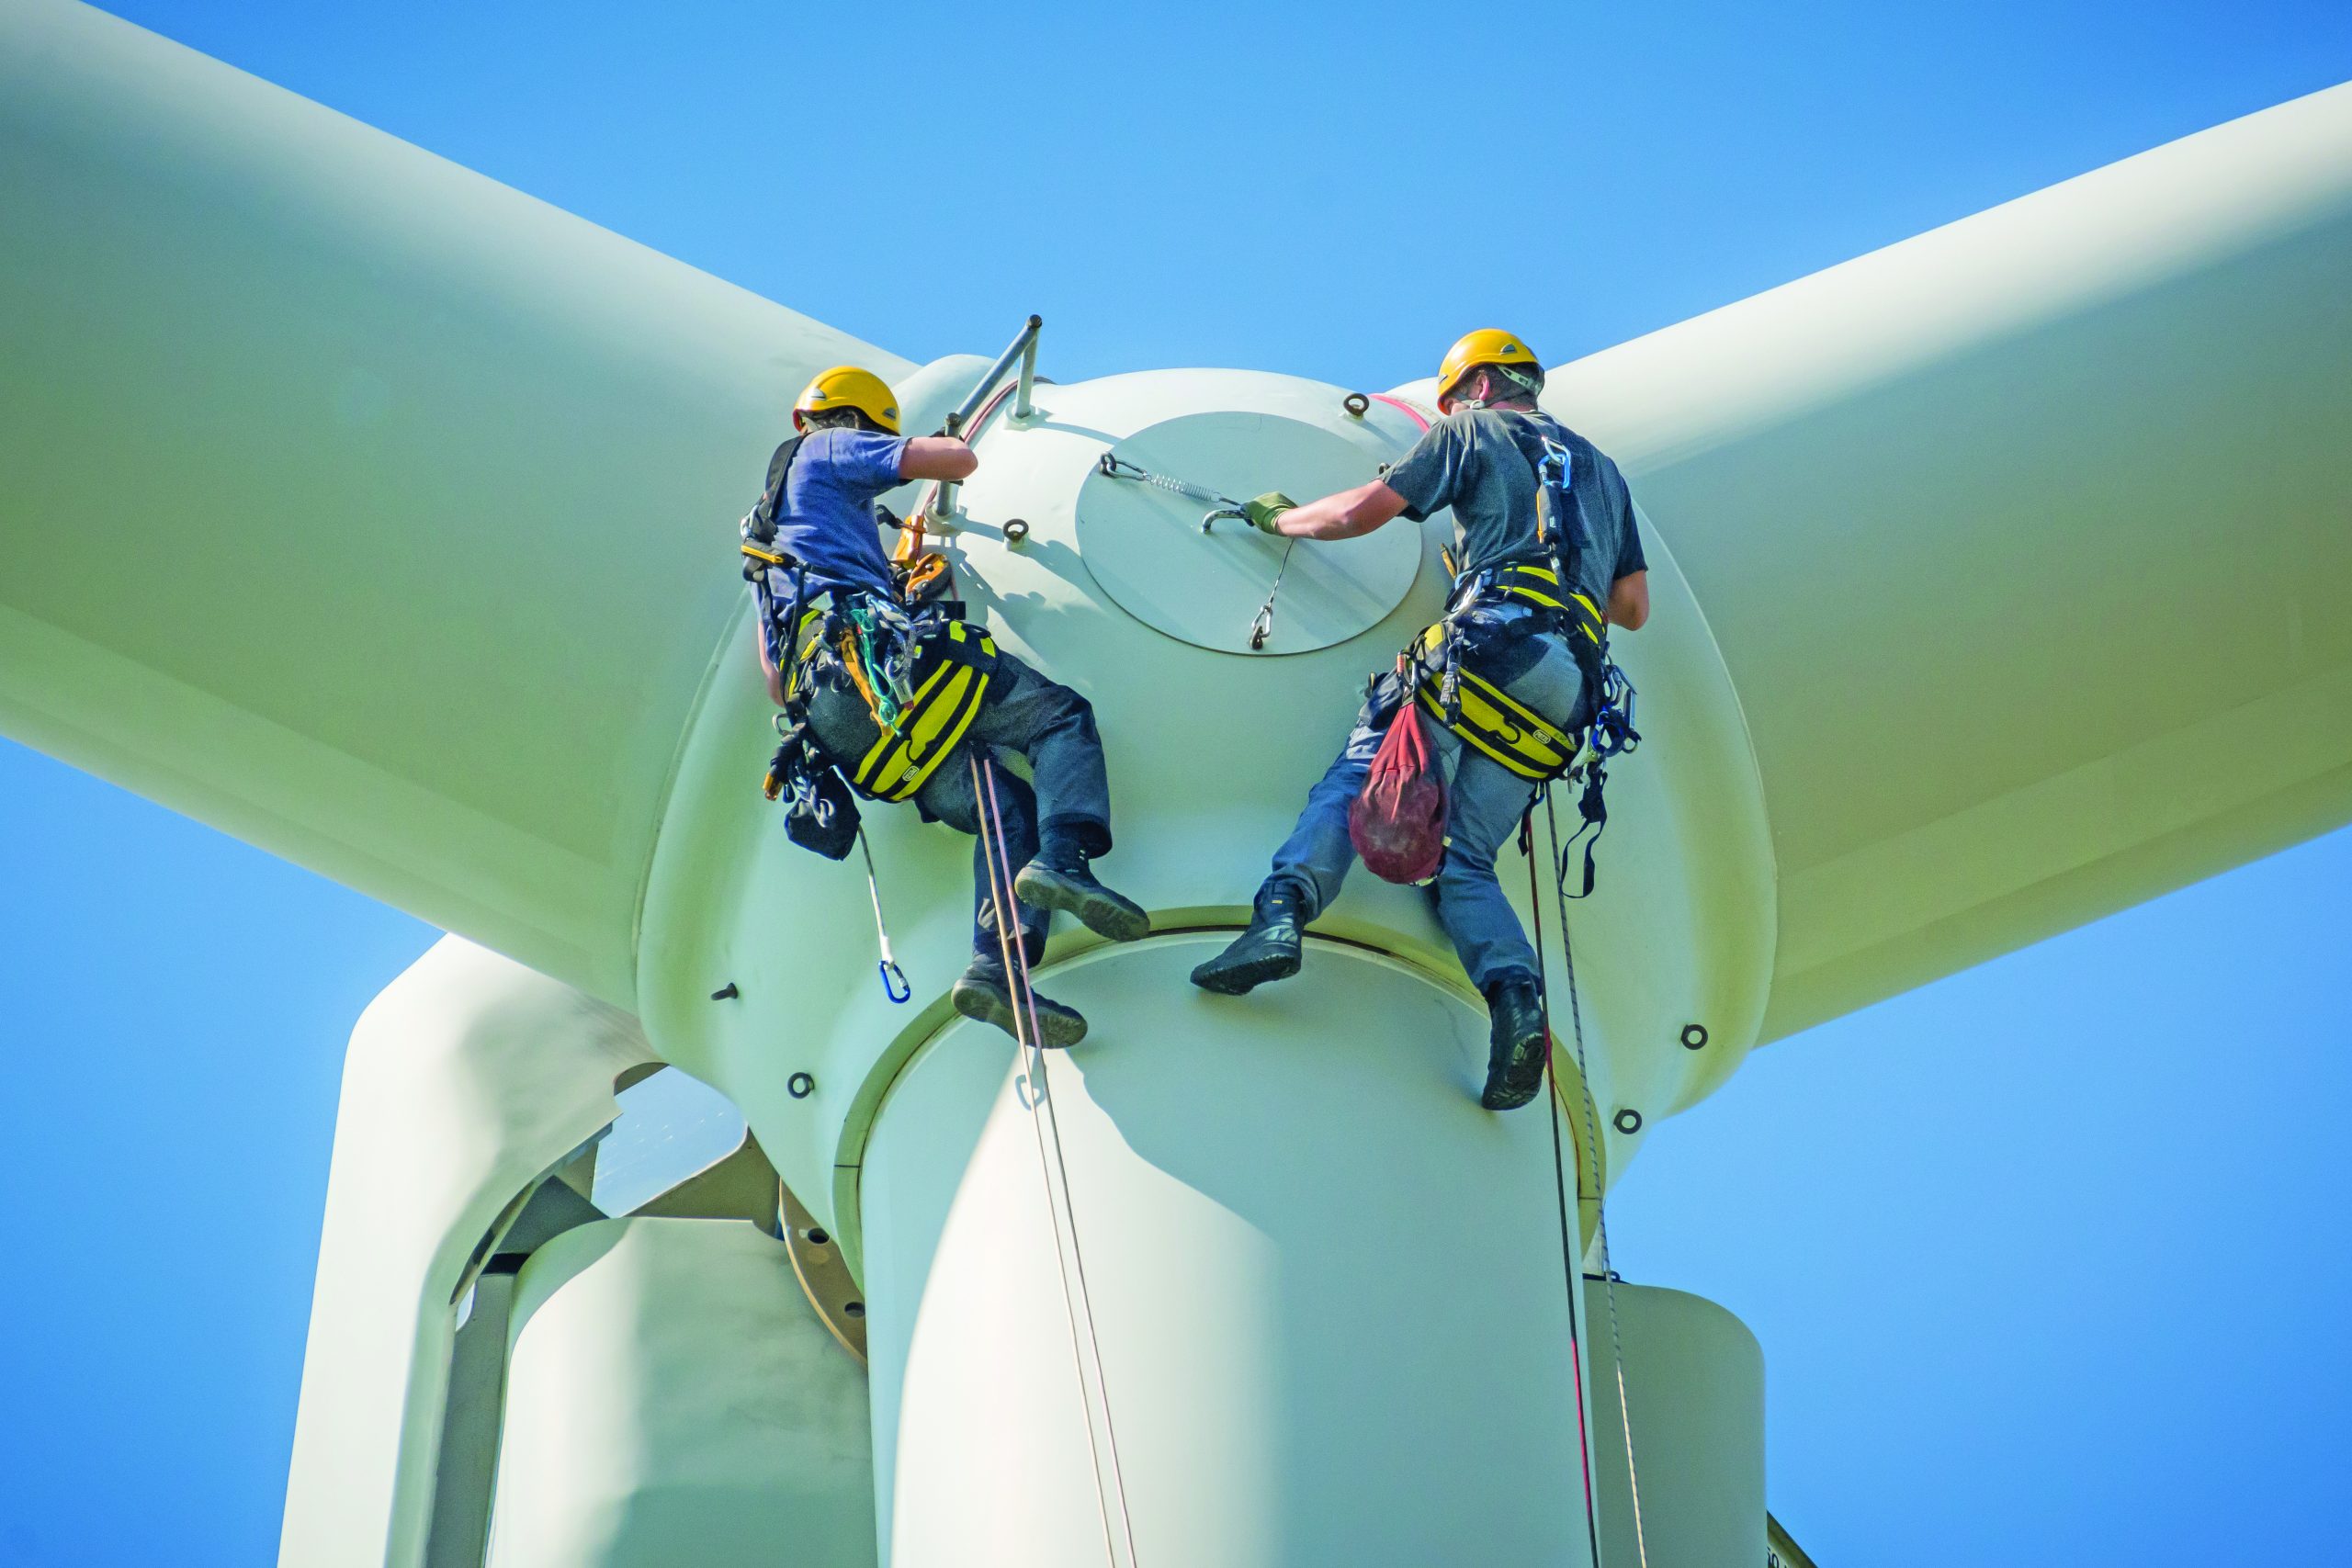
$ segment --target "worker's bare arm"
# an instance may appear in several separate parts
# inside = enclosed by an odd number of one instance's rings
[[[779,707],[784,705],[785,694],[782,672],[772,656],[767,637],[755,625],[753,632],[758,656],[763,673],[767,690],[772,701]]]
[[[1329,495],[1283,513],[1277,522],[1278,531],[1284,536],[1323,540],[1338,540],[1359,536],[1379,528],[1401,514],[1407,505],[1403,497],[1378,479],[1356,488]]]
[[[969,477],[978,468],[978,457],[969,446],[958,439],[943,436],[921,436],[909,439],[900,460],[899,472],[902,479],[959,481]]]
[[[1630,573],[1617,580],[1611,586],[1607,609],[1607,616],[1611,627],[1629,631],[1640,629],[1648,618],[1650,606],[1645,570]]]

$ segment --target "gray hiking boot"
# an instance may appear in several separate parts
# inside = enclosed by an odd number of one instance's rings
[[[994,955],[977,955],[951,988],[951,1003],[959,1015],[993,1025],[1019,1040],[1031,1032],[1026,1008],[1017,1008],[1013,986],[1001,959]],[[1079,1011],[1033,991],[1037,1043],[1050,1049],[1075,1045],[1084,1038],[1089,1025]]]
[[[1044,851],[1017,873],[1013,885],[1016,898],[1030,908],[1066,911],[1095,933],[1115,942],[1132,942],[1148,935],[1150,928],[1148,914],[1140,907],[1097,880],[1082,854],[1054,856]]]

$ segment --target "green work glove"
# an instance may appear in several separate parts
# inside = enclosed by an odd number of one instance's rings
[[[1279,534],[1278,520],[1283,513],[1294,508],[1298,504],[1280,491],[1270,491],[1260,495],[1247,502],[1242,509],[1247,519],[1254,528],[1270,535]]]

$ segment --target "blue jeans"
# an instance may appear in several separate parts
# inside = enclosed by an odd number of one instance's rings
[[[1482,989],[1507,970],[1540,974],[1538,960],[1497,878],[1495,854],[1518,826],[1533,797],[1534,784],[1475,750],[1466,749],[1453,732],[1431,721],[1429,729],[1449,774],[1448,840],[1444,858],[1433,887],[1438,916],[1472,981]],[[1306,889],[1308,919],[1336,900],[1355,857],[1348,829],[1348,808],[1360,791],[1396,711],[1393,679],[1369,698],[1339,756],[1311,790],[1293,833],[1274,854],[1270,878],[1287,878]],[[1548,633],[1528,638],[1512,650],[1511,665],[1524,667],[1498,683],[1511,696],[1561,728],[1571,729],[1581,716],[1583,679],[1563,637]]]
[[[1084,696],[1040,674],[1011,653],[1001,652],[986,697],[966,737],[912,797],[923,816],[974,836],[974,953],[980,956],[1001,955],[989,889],[989,860],[998,848],[982,835],[984,795],[976,795],[973,758],[992,764],[982,776],[981,792],[992,773],[1005,861],[997,874],[1005,881],[1037,854],[1044,836],[1061,835],[1092,856],[1111,849],[1107,773],[1092,710]],[[845,678],[831,674],[831,652],[821,654],[808,697],[808,720],[822,748],[834,758],[861,756],[878,735],[868,709]],[[1042,954],[1049,911],[1018,908],[1018,923],[1033,961]],[[1029,762],[1034,785],[1010,771],[1003,759],[1016,752]]]

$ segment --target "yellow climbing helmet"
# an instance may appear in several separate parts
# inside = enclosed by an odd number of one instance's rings
[[[794,406],[794,428],[801,430],[805,414],[848,408],[859,411],[889,434],[900,434],[899,415],[896,395],[883,378],[859,367],[842,365],[822,371],[808,384]]]
[[[1438,376],[1437,397],[1442,400],[1450,395],[1455,383],[1470,369],[1485,365],[1526,365],[1541,368],[1536,355],[1516,335],[1499,329],[1484,329],[1472,332],[1458,339],[1445,355]]]

